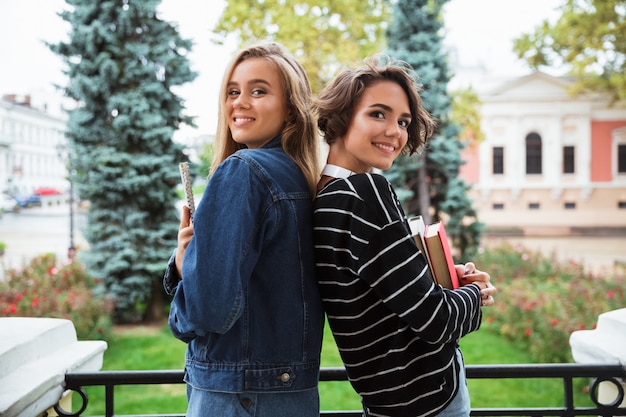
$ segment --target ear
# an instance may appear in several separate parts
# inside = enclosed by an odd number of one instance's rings
[[[284,122],[287,124],[295,124],[297,118],[293,109],[289,109],[286,115],[285,116]]]

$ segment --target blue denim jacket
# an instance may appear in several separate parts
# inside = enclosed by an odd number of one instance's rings
[[[164,279],[166,290],[174,294],[169,319],[170,329],[176,337],[188,343],[186,355],[185,381],[197,388],[225,392],[268,392],[308,390],[317,386],[323,326],[323,310],[315,276],[312,234],[312,201],[307,183],[299,168],[282,150],[280,139],[276,138],[262,148],[241,150],[225,160],[212,175],[194,217],[194,235],[186,251],[182,267],[183,280],[179,281],[171,260]]]

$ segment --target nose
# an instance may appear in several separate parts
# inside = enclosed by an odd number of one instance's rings
[[[400,137],[402,131],[401,128],[397,122],[393,121],[389,123],[388,123],[387,127],[385,131],[385,135],[389,137],[398,138]]]
[[[236,97],[233,102],[233,107],[236,108],[248,108],[249,106],[249,102],[245,94],[241,93],[236,96]]]

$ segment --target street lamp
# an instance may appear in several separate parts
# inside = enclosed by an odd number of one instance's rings
[[[60,142],[56,147],[57,153],[60,160],[65,163],[68,172],[69,190],[69,206],[70,210],[69,215],[70,226],[69,235],[70,242],[68,250],[68,258],[71,259],[75,256],[74,235],[74,197],[72,175],[73,174],[71,152],[68,146]]]

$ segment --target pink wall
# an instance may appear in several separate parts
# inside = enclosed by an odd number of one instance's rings
[[[478,152],[479,144],[473,141],[466,145],[461,154],[461,159],[466,163],[460,166],[459,177],[464,180],[467,185],[471,185],[479,183],[479,157]],[[486,161],[485,161],[485,163],[491,163]]]
[[[612,139],[611,132],[616,129],[621,127],[626,126],[626,120],[621,120],[617,121],[592,121],[591,126],[591,135],[592,139],[591,148],[591,182],[608,182],[612,180]]]

